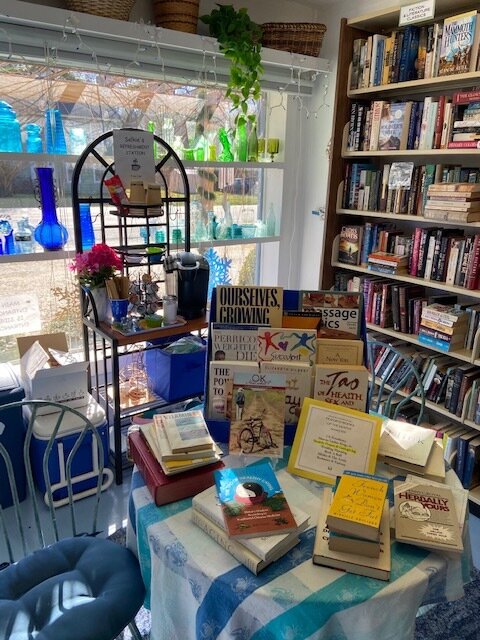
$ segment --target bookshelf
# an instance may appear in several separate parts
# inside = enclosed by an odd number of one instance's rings
[[[348,143],[352,130],[352,115],[355,103],[371,110],[373,102],[422,101],[429,96],[435,101],[441,96],[452,98],[455,92],[472,90],[480,88],[480,69],[438,77],[433,70],[431,77],[379,83],[372,87],[370,83],[352,83],[352,74],[357,73],[352,63],[355,40],[367,39],[375,34],[390,36],[393,30],[404,31],[399,25],[400,7],[396,6],[341,21],[334,111],[336,115],[333,127],[324,241],[326,249],[320,276],[320,287],[324,289],[334,287],[339,271],[360,278],[361,286],[366,276],[379,277],[386,282],[423,286],[426,296],[454,294],[460,303],[475,305],[480,303],[480,286],[473,290],[443,281],[427,279],[403,273],[387,275],[372,272],[366,266],[346,264],[338,259],[339,239],[342,226],[387,223],[394,223],[396,229],[407,235],[413,234],[415,228],[440,227],[447,229],[460,229],[464,235],[474,236],[480,232],[480,222],[439,221],[422,215],[423,209],[416,206],[414,211],[395,213],[370,206],[358,209],[349,207],[345,199],[346,187],[345,182],[355,162],[369,164],[380,173],[388,162],[413,162],[415,169],[421,165],[442,165],[435,178],[435,182],[444,180],[440,177],[443,167],[459,166],[472,171],[480,167],[479,149],[423,148],[369,150],[368,145],[354,151]],[[400,339],[407,345],[415,345],[427,352],[446,355],[444,351],[422,344],[416,334],[399,332],[391,326],[382,327],[367,321],[367,330],[383,335],[385,340]],[[465,409],[460,417],[447,410],[441,403],[426,401],[426,407],[440,419],[461,423],[478,435],[480,424],[467,418]],[[468,364],[480,367],[480,333],[478,329],[471,350],[458,346],[447,354],[460,365]],[[454,16],[466,11],[479,9],[477,3],[467,0],[452,8],[449,3],[442,0],[436,3],[436,15],[431,24],[442,22],[445,17]],[[480,486],[470,491],[470,499],[480,505]],[[417,28],[424,27],[428,31],[429,23],[420,23]],[[480,29],[480,18],[476,27]],[[391,70],[388,80],[393,78]]]

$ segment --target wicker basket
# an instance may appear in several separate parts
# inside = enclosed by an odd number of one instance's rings
[[[153,0],[155,25],[161,27],[189,33],[197,33],[197,29],[199,12],[199,0]]]
[[[265,47],[314,57],[319,56],[326,27],[324,24],[300,23],[265,23],[261,25],[263,31],[262,44]]]
[[[115,0],[112,2],[107,2],[99,0],[65,0],[65,2],[67,9],[84,13],[127,21],[129,17],[132,8],[136,0]]]

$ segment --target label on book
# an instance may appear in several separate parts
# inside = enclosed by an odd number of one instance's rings
[[[253,286],[233,286],[221,285],[216,288],[216,323],[250,324],[276,326],[281,326],[282,322],[283,300],[283,288],[279,287]]]

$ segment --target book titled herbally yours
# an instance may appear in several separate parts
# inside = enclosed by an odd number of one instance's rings
[[[458,519],[455,508],[455,500],[451,490],[448,485],[440,486],[436,485],[432,486],[425,482],[410,482],[394,481],[395,537],[397,541],[437,550],[443,550],[457,552],[463,552],[463,546]]]
[[[221,285],[216,288],[216,315],[215,322],[220,323],[247,324],[277,326],[282,326],[283,298],[283,287],[253,286],[239,286]]]
[[[232,538],[244,538],[284,534],[297,530],[297,524],[270,462],[265,460],[258,463],[244,467],[232,468],[225,468],[214,474],[215,484],[225,523],[225,529]]]

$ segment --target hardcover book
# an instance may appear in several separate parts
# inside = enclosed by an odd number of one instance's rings
[[[214,449],[215,444],[210,434],[201,410],[193,410],[189,411],[154,415],[154,422],[164,429],[166,435],[172,452],[176,453],[184,451],[190,451]]]
[[[299,305],[301,310],[320,316],[321,323],[317,331],[318,338],[353,339],[359,339],[363,309],[363,297],[361,292],[354,292],[320,291],[301,290]]]
[[[279,550],[289,545],[292,539],[296,538],[298,534],[306,529],[309,523],[309,515],[292,505],[291,509],[298,526],[296,530],[289,533],[248,538],[244,538],[238,543],[243,545],[257,556],[263,560],[269,561],[278,554]],[[225,531],[225,522],[221,505],[218,498],[215,485],[194,496],[191,507],[216,525]]]
[[[211,328],[212,360],[244,361],[253,362],[257,361],[257,335],[258,325],[246,325],[219,323],[212,323]]]
[[[342,366],[321,364],[323,365],[315,365],[315,376],[313,398],[322,401],[343,406],[361,411],[365,411],[367,403],[368,385],[369,370],[362,365],[354,365]]]
[[[281,374],[272,374],[263,372],[254,374],[240,373],[234,374],[231,405],[230,412],[231,418],[229,438],[229,454],[237,454],[268,455],[274,457],[283,457],[285,401],[285,376]]]
[[[285,424],[296,424],[298,421],[304,398],[311,396],[313,383],[313,367],[307,363],[289,363],[264,361],[260,363],[260,371],[269,374],[281,374],[285,376]]]
[[[339,479],[333,495],[332,501],[327,513],[326,523],[330,531],[363,538],[374,541],[378,541],[380,536],[380,527],[385,501],[387,497],[388,481],[384,478],[370,474],[365,474],[346,470]]]
[[[215,322],[220,323],[258,325],[281,326],[282,322],[283,300],[283,288],[279,287],[255,286],[239,286],[221,285],[216,288],[216,315]]]
[[[214,484],[213,471],[222,469],[225,465],[221,461],[171,477],[165,474],[139,431],[130,431],[128,438],[130,453],[134,463],[142,475],[156,505],[159,506],[193,496]]]
[[[258,329],[257,333],[258,361],[264,361],[287,362],[298,363],[303,362],[314,365],[316,357],[316,348],[317,330],[311,330],[303,329],[263,328]]]
[[[477,11],[475,10],[446,18],[444,19],[442,38],[440,48],[440,54],[438,72],[439,76],[449,75],[475,71],[477,63],[479,38],[478,15]]]
[[[231,407],[231,402],[234,374],[242,372],[252,374],[259,371],[258,362],[233,361],[213,361],[209,362],[208,417],[215,420],[230,420],[229,408]]]
[[[331,488],[325,488],[323,492],[313,552],[313,563],[320,565],[382,580],[389,581],[391,569],[391,551],[389,514],[388,501],[385,500],[381,523],[380,550],[378,558],[371,558],[357,554],[337,551],[329,549],[329,530],[326,524],[326,518],[331,498]]]
[[[229,536],[236,538],[242,538],[286,534],[297,530],[298,526],[270,462],[262,461],[257,464],[236,468],[226,468],[215,472],[214,476],[217,493],[222,510],[225,524],[225,528]]]
[[[458,520],[455,508],[455,501],[451,490],[448,485],[440,486],[434,486],[420,482],[408,482],[394,481],[395,538],[399,541],[430,549],[463,552],[463,547]]]

